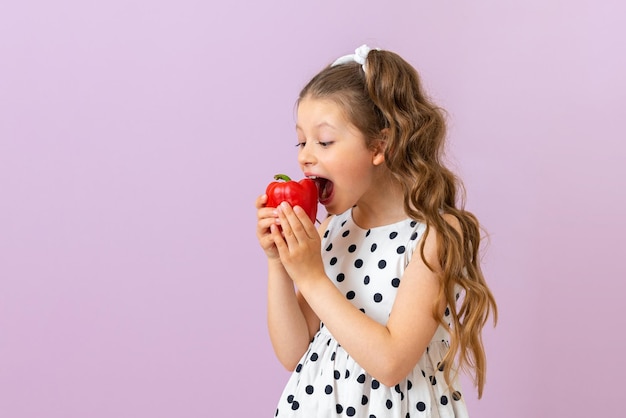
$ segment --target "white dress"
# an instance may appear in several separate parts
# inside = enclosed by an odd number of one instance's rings
[[[310,418],[333,417],[394,418],[427,417],[468,417],[467,410],[457,382],[452,382],[453,387],[448,389],[439,365],[449,346],[449,336],[443,327],[439,328],[415,368],[396,386],[388,387],[377,381],[351,358],[322,323],[320,328],[286,385],[275,412],[275,417],[303,417]],[[332,218],[322,240],[322,250],[326,273],[348,300],[365,314],[382,324],[387,322],[403,272],[425,231],[425,225],[409,219],[392,224],[365,230],[357,226],[352,219],[352,210]]]

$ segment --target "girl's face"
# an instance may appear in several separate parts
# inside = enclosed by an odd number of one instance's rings
[[[364,136],[346,117],[341,107],[331,100],[306,97],[299,102],[296,128],[299,148],[298,161],[305,176],[316,180],[318,188],[318,195],[320,202],[330,214],[339,214],[354,206],[370,189],[376,166],[383,162],[382,154],[368,148]]]

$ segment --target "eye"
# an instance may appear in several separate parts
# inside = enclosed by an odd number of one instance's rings
[[[327,142],[321,141],[320,141],[315,142],[323,148],[325,148],[329,146],[334,142],[330,141],[325,141]]]
[[[298,142],[296,145],[297,148],[303,148],[305,146],[306,142]]]

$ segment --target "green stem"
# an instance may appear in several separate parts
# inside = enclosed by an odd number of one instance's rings
[[[274,177],[275,180],[282,180],[287,182],[292,180],[291,179],[289,176],[288,176],[284,174],[276,174]]]

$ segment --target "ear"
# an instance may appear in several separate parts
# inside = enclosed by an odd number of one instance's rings
[[[373,149],[373,164],[376,166],[381,165],[385,160],[384,154],[386,147],[387,140],[386,139],[388,131],[388,128],[384,128],[381,132],[380,138],[377,140],[375,145]]]

